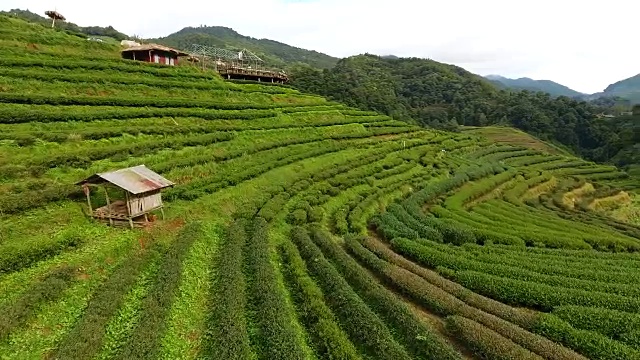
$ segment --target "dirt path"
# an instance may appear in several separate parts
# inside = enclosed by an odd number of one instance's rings
[[[442,339],[461,354],[463,359],[472,360],[478,360],[482,359],[464,346],[464,344],[455,337],[448,333],[445,327],[445,322],[442,317],[431,312],[408,297],[402,294],[391,287],[376,274],[363,266],[363,269],[368,272],[371,276],[377,280],[379,284],[394,294],[408,306],[410,310],[430,328],[436,332],[439,336]],[[380,240],[375,232],[371,231],[369,236],[373,237],[381,243],[387,246],[387,244]]]
[[[476,355],[470,350],[460,341],[458,339],[447,332],[445,326],[445,322],[443,318],[430,312],[406,297],[394,292],[397,295],[403,299],[405,303],[409,306],[413,313],[426,323],[439,334],[442,339],[446,341],[449,345],[455,349],[461,354],[463,359],[474,360],[483,358]],[[390,289],[388,290],[392,291],[394,290]]]

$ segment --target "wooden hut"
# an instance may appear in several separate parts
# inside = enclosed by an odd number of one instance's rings
[[[149,169],[144,165],[137,166],[104,173],[95,174],[77,183],[82,186],[87,199],[90,215],[94,218],[107,221],[112,225],[128,225],[132,228],[136,225],[146,224],[149,220],[148,215],[151,211],[160,210],[164,220],[164,213],[161,195],[161,190],[175,184]],[[106,205],[92,210],[91,193],[91,188],[102,188],[105,196]],[[109,196],[109,187],[123,189],[124,199],[113,201]]]
[[[166,46],[155,44],[145,44],[137,46],[132,46],[121,51],[121,53],[123,58],[128,59],[163,64],[172,66],[177,64],[179,56],[188,56],[189,54]]]

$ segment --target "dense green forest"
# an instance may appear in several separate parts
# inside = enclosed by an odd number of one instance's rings
[[[218,26],[202,26],[198,27],[187,27],[166,37],[149,40],[165,45],[187,50],[191,48],[192,44],[198,44],[235,50],[239,50],[245,48],[257,54],[269,65],[284,68],[294,63],[299,62],[318,68],[329,68],[335,65],[338,59],[322,53],[295,47],[269,39],[257,39],[242,35],[230,28]]]
[[[127,35],[118,31],[111,26],[105,27],[96,26],[82,27],[70,22],[62,21],[56,23],[56,28],[60,30],[65,30],[73,33],[86,35],[99,36],[106,36],[111,37],[119,41],[130,38]],[[49,19],[27,10],[15,9],[7,11],[0,11],[0,14],[8,15],[14,17],[20,18],[33,23],[38,23],[43,25],[50,26],[51,22]]]
[[[595,161],[612,161],[621,166],[639,162],[633,146],[639,142],[638,115],[617,118],[613,120],[609,118],[598,119],[596,115],[608,109],[597,105],[563,96],[555,98],[546,93],[540,92],[499,90],[485,79],[456,66],[439,63],[431,60],[412,58],[393,59],[366,54],[343,59],[331,70],[318,70],[308,66],[300,65],[292,69],[292,84],[298,89],[326,96],[341,102],[364,109],[382,112],[400,120],[412,120],[423,126],[452,130],[460,126],[511,125],[545,140],[563,145],[579,155]]]

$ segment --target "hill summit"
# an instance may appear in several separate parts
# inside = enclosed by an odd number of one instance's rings
[[[221,48],[227,48],[237,50],[245,48],[255,53],[263,58],[269,66],[285,67],[297,62],[301,62],[317,68],[329,68],[335,65],[338,59],[322,53],[295,47],[277,41],[266,39],[258,39],[242,35],[230,28],[218,26],[201,26],[199,27],[187,27],[177,32],[162,38],[149,40],[165,45],[181,49],[190,49],[193,44],[197,44]]]

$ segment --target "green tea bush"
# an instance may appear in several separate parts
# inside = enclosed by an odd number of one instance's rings
[[[86,237],[74,228],[69,228],[54,235],[49,238],[37,241],[3,244],[0,248],[0,274],[15,272],[29,267],[39,262],[56,256],[66,251],[70,251],[78,248],[85,244],[87,240]]]
[[[307,273],[307,269],[295,246],[290,242],[285,242],[280,245],[280,250],[284,264],[284,275],[298,314],[310,337],[314,351],[318,357],[334,359],[360,359],[358,352],[345,333],[340,327],[335,316],[325,302],[325,297],[320,289]]]
[[[215,261],[216,269],[226,269],[216,274],[211,287],[211,297],[212,311],[208,318],[207,331],[202,352],[205,357],[220,359],[235,359],[242,360],[251,358],[251,351],[247,329],[247,321],[245,315],[246,298],[245,291],[245,277],[243,271],[243,251],[247,238],[244,221],[236,221],[228,228]]]
[[[574,329],[570,324],[551,314],[541,314],[539,319],[533,326],[534,331],[556,342],[561,343],[592,359],[601,360],[628,360],[640,358],[640,351],[632,348],[624,344],[592,331]]]
[[[541,360],[543,357],[530,352],[506,338],[474,321],[460,316],[449,316],[446,320],[446,329],[460,339],[476,353],[485,358],[491,359],[508,360],[523,360],[527,359],[536,360]]]
[[[22,294],[11,304],[5,307],[0,315],[0,340],[6,341],[10,333],[26,325],[36,314],[38,309],[42,306],[60,299],[63,295],[65,290],[74,283],[76,275],[76,270],[69,266],[60,266],[45,275],[42,279],[38,279],[26,292]]]
[[[636,313],[630,313],[603,308],[574,306],[561,306],[555,308],[552,312],[552,314],[565,321],[575,328],[599,333],[615,340],[620,341],[639,350],[640,340],[640,315]]]
[[[247,274],[249,294],[249,308],[253,313],[253,320],[257,326],[257,332],[252,334],[252,343],[256,345],[259,358],[270,359],[299,359],[305,357],[301,346],[296,341],[296,331],[291,324],[292,316],[289,312],[286,303],[285,294],[279,289],[276,274],[270,259],[270,254],[267,223],[263,218],[256,218],[253,222],[250,236],[246,248],[245,267]]]
[[[103,330],[108,322],[123,304],[125,296],[134,285],[139,275],[144,268],[157,259],[159,254],[155,248],[146,249],[146,253],[142,256],[135,254],[119,265],[111,275],[94,293],[82,315],[58,345],[54,352],[55,358],[90,358],[96,356],[102,347],[105,334]]]
[[[345,251],[340,248],[321,230],[315,229],[313,233],[313,240],[331,260],[336,267],[341,270],[346,279],[366,303],[393,327],[397,335],[397,339],[404,344],[408,351],[421,358],[442,359],[456,359],[461,358],[452,348],[441,339],[414,314],[406,304],[401,301],[398,297],[377,283],[353,258],[349,257]],[[422,340],[417,343],[416,339]]]
[[[437,286],[428,282],[413,272],[380,259],[366,249],[357,241],[353,239],[347,239],[346,244],[351,253],[378,274],[399,290],[430,310],[441,315],[461,315],[478,322],[527,349],[548,359],[585,359],[578,355],[538,335],[533,334],[505,320],[467,305],[463,300],[457,298],[452,294]],[[460,294],[460,290],[453,292]]]
[[[353,290],[338,271],[326,259],[318,248],[311,240],[305,229],[297,227],[293,229],[291,237],[300,252],[301,256],[305,259],[306,265],[311,274],[323,291],[327,303],[339,320],[342,328],[350,337],[356,347],[361,351],[372,357],[395,359],[411,359],[405,349],[394,340],[392,334],[381,319],[373,312]]]
[[[516,280],[472,271],[460,271],[455,274],[456,281],[470,289],[508,304],[533,307],[550,312],[555,306],[574,305],[600,307],[616,310],[631,312],[640,312],[640,299],[601,292],[577,289],[573,289],[520,280]]]
[[[276,110],[216,110],[193,108],[146,108],[124,107],[72,107],[66,108],[61,106],[39,105],[16,105],[0,108],[0,124],[13,124],[35,122],[66,122],[70,121],[87,122],[99,120],[122,120],[138,118],[179,117],[195,117],[207,120],[248,120],[274,117],[278,115]]]
[[[167,318],[179,287],[181,279],[183,262],[194,242],[203,235],[203,226],[198,222],[190,222],[177,232],[175,240],[162,254],[157,275],[147,295],[143,298],[139,320],[132,332],[129,340],[123,348],[118,358],[122,359],[143,358],[157,358],[159,354],[161,341],[167,325]]]
[[[48,105],[67,106],[71,105],[92,106],[140,107],[165,108],[191,108],[225,110],[251,110],[295,107],[300,105],[294,103],[286,103],[282,104],[276,103],[261,104],[251,103],[241,103],[219,102],[174,98],[166,98],[162,99],[134,97],[120,97],[72,96],[54,97],[45,95],[0,93],[0,103],[7,103],[37,105]],[[324,102],[318,105],[324,106]]]

